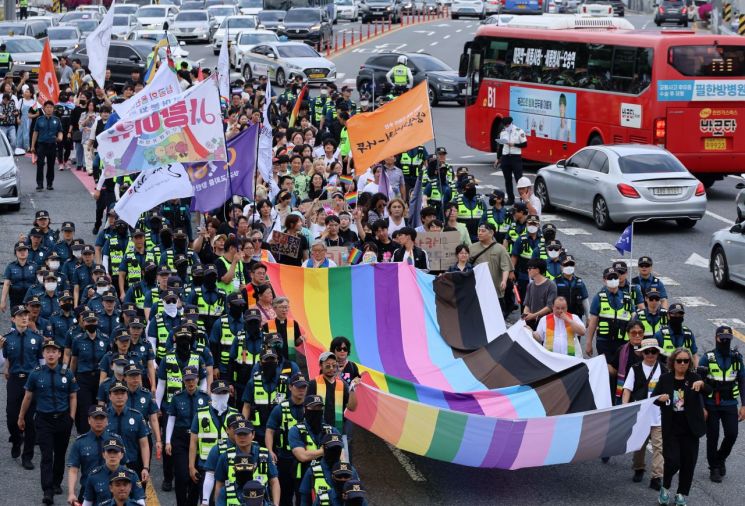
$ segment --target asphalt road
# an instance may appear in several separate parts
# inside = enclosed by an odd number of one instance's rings
[[[656,504],[656,494],[647,487],[647,478],[643,484],[631,483],[630,456],[615,457],[605,466],[598,461],[517,471],[482,470],[456,466],[392,450],[378,438],[360,430],[355,434],[353,459],[369,491],[372,505],[477,505],[506,504],[523,505],[545,503],[586,505],[637,504]],[[693,230],[682,230],[667,222],[638,225],[635,231],[634,256],[649,255],[655,260],[656,275],[664,277],[671,300],[682,301],[687,307],[686,324],[693,330],[702,351],[713,346],[713,331],[720,322],[726,321],[745,334],[742,310],[745,305],[745,289],[720,290],[713,286],[710,273],[700,260],[708,258],[708,243],[712,232],[730,225],[734,217],[735,183],[743,179],[733,176],[715,184],[708,194],[708,213]],[[34,193],[35,172],[27,159],[21,159],[24,198],[21,211],[16,213],[0,212],[0,236],[6,239],[0,254],[0,264],[5,265],[12,257],[12,245],[19,233],[28,231],[36,209],[48,209],[54,225],[71,218],[77,224],[79,236],[91,241],[94,203],[77,177],[69,172],[58,172],[53,192]],[[471,38],[478,25],[476,20],[439,20],[428,24],[404,28],[334,55],[341,81],[353,79],[366,56],[376,51],[427,52],[456,67],[463,43]],[[617,240],[620,229],[604,232],[596,230],[591,220],[566,213],[544,215],[544,221],[554,222],[559,229],[558,238],[578,260],[577,273],[584,278],[592,293],[600,287],[600,272],[620,255],[610,246]],[[464,143],[464,116],[462,107],[444,104],[433,109],[437,143],[448,148],[450,160],[457,165],[467,165],[479,179],[484,193],[503,185],[503,178],[493,168],[494,155],[471,150]],[[744,444],[739,440],[728,463],[729,473],[722,485],[709,482],[703,440],[690,501],[703,505],[734,504],[745,494],[745,486],[741,477],[745,473]],[[10,459],[10,446],[3,436],[0,442],[0,467],[5,483],[15,485],[2,489],[23,491],[21,496],[6,493],[0,494],[0,505],[40,504],[39,470],[26,471]],[[191,59],[205,58],[206,66],[214,66],[216,60],[209,46],[189,45]],[[647,28],[650,17],[629,14],[627,18],[639,28]],[[157,491],[161,505],[175,505],[174,494]],[[152,466],[155,485],[159,488],[162,474],[157,463]],[[6,331],[9,327],[7,313],[0,316],[0,329]],[[354,29],[360,25],[341,22],[335,30]],[[0,387],[0,404],[5,404],[5,389]]]

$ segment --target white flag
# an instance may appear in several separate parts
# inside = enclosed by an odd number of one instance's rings
[[[184,166],[180,163],[176,163],[141,172],[132,185],[117,203],[114,209],[118,216],[127,223],[134,227],[141,214],[170,199],[190,197],[194,195],[194,190]]]
[[[111,4],[108,11],[97,28],[86,37],[86,48],[89,62],[88,67],[93,78],[97,82],[100,87],[104,88],[105,74],[113,26],[115,0]]]
[[[162,109],[181,98],[182,91],[178,79],[176,72],[165,63],[160,65],[152,79],[142,90],[128,99],[118,104],[113,104],[113,109],[120,118],[124,118],[128,116],[136,117]]]
[[[272,127],[269,118],[269,105],[271,101],[271,87],[270,80],[267,79],[264,107],[262,112],[264,120],[259,136],[258,161],[257,159],[258,171],[262,178],[269,186],[269,195],[272,201],[279,191],[279,188],[272,178],[272,163],[273,153],[272,146],[273,140]]]
[[[228,47],[229,43],[228,30],[226,30],[224,36],[218,59],[217,69],[219,81],[219,92],[221,100],[227,105],[230,99],[230,73],[229,52]]]

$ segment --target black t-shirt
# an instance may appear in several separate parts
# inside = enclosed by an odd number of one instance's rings
[[[686,380],[673,379],[673,384],[674,388],[670,400],[671,407],[673,412],[674,430],[676,434],[687,434],[691,432],[687,420],[684,406],[686,389],[685,388]]]
[[[85,110],[86,109],[77,105],[73,110],[70,119],[71,125],[73,131],[79,131],[79,124],[80,118]]]
[[[293,258],[289,256],[285,255],[274,255],[278,263],[285,264],[285,265],[302,266],[304,253],[308,251],[310,247],[307,239],[302,233],[299,237],[301,242],[297,258]]]
[[[356,243],[360,240],[358,236],[357,233],[350,229],[344,230],[339,229],[339,236],[344,239],[345,244]]]
[[[326,383],[326,393],[324,401],[324,422],[329,425],[335,426],[335,393],[336,383],[330,384],[324,379]],[[315,379],[310,382],[308,389],[307,395],[317,395],[317,380]],[[341,382],[344,386],[343,401],[343,407],[346,408],[349,397],[349,387],[345,382]]]
[[[614,367],[619,373],[621,355],[625,349],[628,354],[626,367],[626,371],[622,371],[623,375],[628,377],[628,373],[633,365],[642,361],[643,357],[639,356],[634,352],[633,347],[629,346],[627,349],[625,346],[621,346],[616,352],[614,356],[610,362],[610,365]]]
[[[378,257],[377,261],[381,263],[384,259],[384,255],[386,252],[390,253],[391,259],[394,252],[399,246],[397,242],[391,241],[384,243],[380,241],[376,238],[369,240],[377,247]]]
[[[348,385],[356,378],[360,377],[360,373],[357,364],[353,362],[348,360],[344,367],[341,371],[341,377]]]

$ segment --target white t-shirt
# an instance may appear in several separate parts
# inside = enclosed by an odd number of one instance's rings
[[[378,193],[379,189],[379,185],[378,184],[374,182],[370,182],[365,185],[362,191],[362,193],[368,193],[373,194]]]
[[[389,216],[388,221],[389,219],[389,223],[388,232],[389,237],[393,237],[393,234],[397,231],[405,227],[406,226],[405,219],[406,218],[402,217],[400,222],[399,223],[395,223],[393,219]]]
[[[623,388],[625,390],[633,391],[635,380],[635,374],[633,366],[629,371],[624,383]],[[649,392],[651,393],[655,387],[660,377],[662,368],[658,365],[649,383]],[[656,427],[661,425],[661,416],[659,407],[653,406],[653,412],[651,425]],[[642,367],[645,377],[649,377],[654,367],[642,363]]]
[[[565,355],[568,353],[567,338],[565,323],[555,318],[554,329],[553,350],[548,350]],[[540,318],[536,331],[539,335],[542,343],[546,346],[546,322],[548,315]],[[576,324],[583,325],[581,320],[577,315],[572,314],[572,319]],[[575,352],[577,349],[576,342],[575,344]]]
[[[540,218],[542,213],[542,206],[540,200],[535,194],[531,194],[531,195],[528,200],[529,200],[530,204],[535,208],[537,216]],[[523,201],[522,198],[519,200]],[[525,202],[526,204],[529,202]]]

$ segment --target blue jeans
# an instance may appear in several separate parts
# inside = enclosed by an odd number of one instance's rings
[[[85,166],[84,149],[82,143],[78,142],[74,143],[75,148],[76,166],[77,168],[81,168]]]
[[[0,126],[0,130],[4,133],[8,140],[11,146],[11,150],[15,150],[16,146],[16,125],[11,125],[9,126]]]

